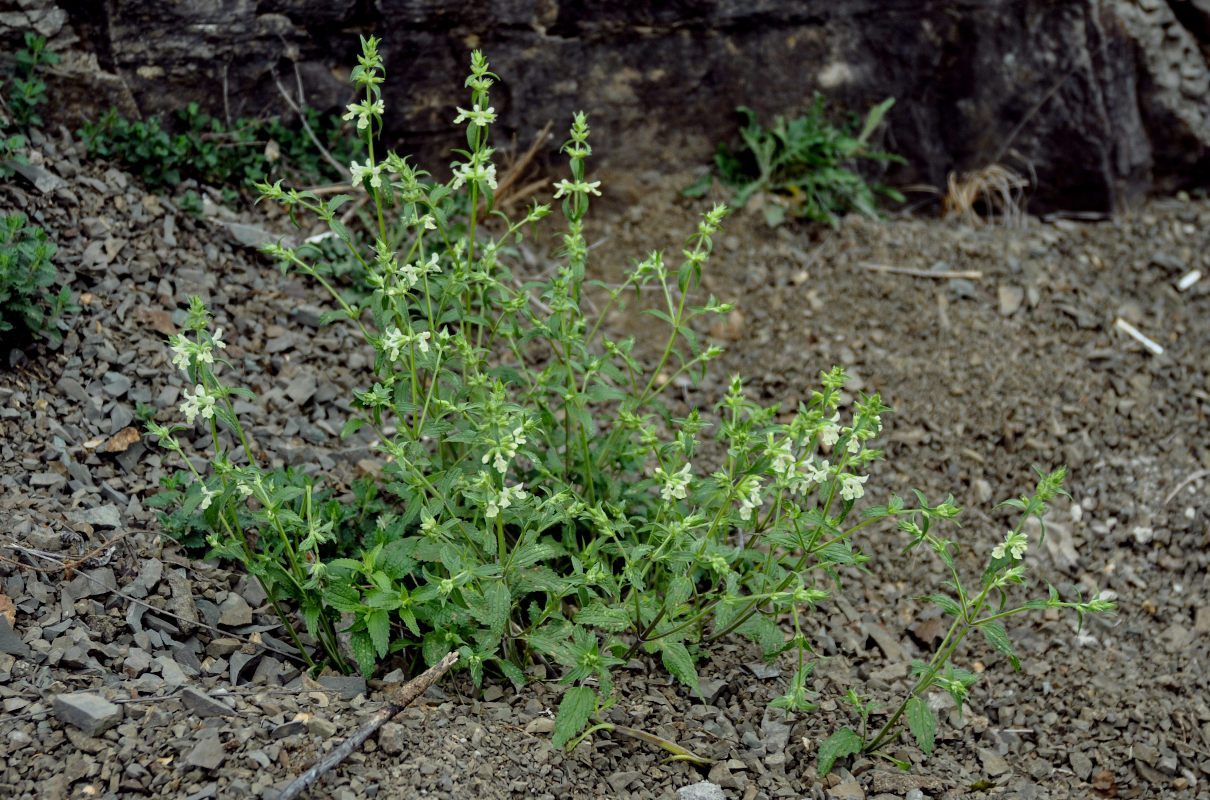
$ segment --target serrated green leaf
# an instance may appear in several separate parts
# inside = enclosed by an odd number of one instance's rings
[[[354,613],[363,610],[360,592],[352,586],[339,584],[334,584],[329,586],[322,596],[323,601],[338,612],[345,613]]]
[[[762,614],[756,613],[735,630],[739,633],[747,637],[761,646],[763,653],[763,657],[767,659],[783,650],[785,642],[784,634],[774,621]]]
[[[852,730],[848,728],[842,728],[831,735],[818,748],[817,755],[819,776],[823,777],[828,774],[837,759],[860,752],[863,745],[861,738]]]
[[[674,612],[679,605],[687,601],[692,592],[693,586],[691,579],[687,576],[681,575],[672,579],[665,594],[664,603],[665,608],[670,612]]]
[[[595,600],[579,611],[574,617],[574,621],[579,624],[614,631],[625,628],[629,623],[629,616],[625,610],[614,606],[607,606],[599,600]]]
[[[511,598],[508,588],[503,581],[493,581],[488,584],[484,592],[485,610],[485,620],[493,637],[498,638],[502,637],[506,631],[511,605]]]
[[[375,647],[370,635],[367,631],[358,631],[351,634],[350,643],[353,654],[364,677],[369,678],[376,666]]]
[[[925,701],[918,697],[913,697],[908,700],[905,709],[909,727],[921,750],[927,755],[932,752],[935,742],[936,720],[934,714]]]
[[[561,748],[574,736],[584,729],[597,707],[597,695],[593,689],[586,687],[572,687],[565,692],[556,715],[555,725],[552,735],[552,747]]]
[[[987,640],[996,651],[1008,656],[1015,670],[1019,670],[1019,661],[1015,656],[1012,649],[1011,641],[1004,627],[999,622],[987,622],[978,626]]]
[[[953,616],[960,616],[962,612],[960,604],[952,598],[946,595],[939,594],[935,594],[921,598],[935,604],[941,608],[946,614]]]
[[[699,677],[696,671],[693,659],[686,646],[681,642],[674,642],[662,641],[657,644],[661,652],[661,659],[666,669],[676,678],[699,695],[700,691]]]
[[[366,616],[367,628],[375,650],[379,658],[384,657],[388,651],[390,635],[389,612],[383,609],[373,609]]]

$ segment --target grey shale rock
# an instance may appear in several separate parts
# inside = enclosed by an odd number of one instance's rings
[[[189,765],[209,770],[214,770],[222,764],[226,756],[222,743],[217,736],[211,736],[199,741],[186,756],[185,760]]]
[[[55,697],[53,704],[54,713],[61,721],[73,725],[90,737],[94,737],[117,725],[123,718],[123,707],[110,702],[99,695],[86,693],[62,694]]]
[[[404,749],[403,736],[404,727],[400,724],[393,722],[387,722],[378,730],[378,746],[388,756],[399,755]]]
[[[350,676],[330,675],[320,677],[317,682],[326,688],[335,690],[339,692],[339,697],[343,700],[350,700],[366,692],[366,681],[364,677],[358,676]]]
[[[252,609],[243,597],[231,591],[219,606],[220,615],[218,621],[219,625],[236,627],[251,624],[253,620],[253,613]]]
[[[185,687],[181,693],[181,702],[187,709],[201,717],[230,716],[235,714],[234,710],[220,701],[199,690],[192,687]]]
[[[68,510],[64,515],[72,522],[88,524],[96,528],[118,528],[121,524],[121,513],[116,505],[105,505],[86,509]]]
[[[700,781],[700,782],[676,789],[679,800],[726,800],[726,796],[722,787],[708,781]]]
[[[0,652],[23,658],[28,657],[30,648],[17,634],[12,628],[5,616],[0,615]]]
[[[80,572],[65,588],[65,593],[75,600],[114,592],[117,588],[116,576],[110,567],[102,567],[86,572]]]
[[[161,655],[156,657],[155,661],[159,666],[161,675],[169,687],[174,689],[183,686],[188,683],[188,679],[181,667],[174,659],[166,655]]]

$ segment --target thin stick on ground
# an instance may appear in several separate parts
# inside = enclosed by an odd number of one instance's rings
[[[459,656],[457,652],[450,652],[438,663],[395,691],[385,705],[367,722],[347,740],[328,755],[290,783],[279,796],[279,800],[294,800],[308,787],[350,755],[385,723],[416,700],[457,662]]]
[[[303,106],[301,79],[298,73],[297,63],[295,63],[296,80],[298,81],[300,94],[300,102],[295,102],[280,81],[274,69],[273,76],[275,84],[284,101],[297,115],[305,132],[319,151],[322,157],[342,175],[347,179],[352,177],[348,167],[338,162],[322,144],[308,123]]]
[[[981,271],[934,271],[863,262],[860,266],[868,270],[887,273],[907,275],[915,277],[935,279],[953,279],[958,278],[974,280],[982,279],[983,275]]]

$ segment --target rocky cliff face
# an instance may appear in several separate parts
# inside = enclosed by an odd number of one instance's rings
[[[310,106],[337,108],[348,100],[347,72],[355,62],[359,33],[380,35],[388,64],[388,134],[404,152],[420,152],[443,164],[448,146],[458,143],[452,108],[465,100],[463,82],[470,48],[482,48],[503,80],[493,99],[501,118],[500,140],[513,133],[526,145],[548,120],[560,132],[577,109],[589,110],[598,165],[634,172],[706,163],[717,142],[735,138],[735,105],[751,105],[763,118],[794,113],[821,90],[840,108],[859,113],[887,96],[897,97],[882,144],[910,161],[887,177],[893,182],[944,186],[947,174],[1001,162],[1034,176],[1031,210],[1115,210],[1150,192],[1204,186],[1210,179],[1210,0],[1000,0],[983,3],[900,0],[689,0],[616,3],[603,0],[199,0],[158,3],[126,0],[0,0],[0,38],[12,43],[19,31],[36,28],[67,54],[52,84],[59,120],[72,126],[114,104],[130,116],[167,111],[195,101],[212,114],[234,117],[287,110],[279,92],[302,89]]]

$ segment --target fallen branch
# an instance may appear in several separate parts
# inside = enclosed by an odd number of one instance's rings
[[[859,265],[868,270],[880,272],[906,275],[915,277],[937,279],[953,279],[957,278],[975,280],[982,279],[983,275],[981,271],[939,271],[925,270],[864,262]]]
[[[385,723],[416,700],[447,671],[456,663],[459,657],[457,652],[450,652],[441,661],[395,691],[383,708],[341,745],[289,784],[279,796],[278,800],[294,800],[308,787],[350,755]]]

